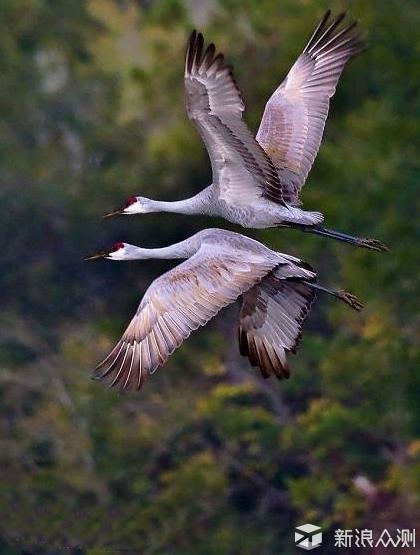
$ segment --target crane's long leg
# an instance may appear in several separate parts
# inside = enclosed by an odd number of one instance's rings
[[[360,311],[363,307],[362,302],[354,295],[346,291],[342,290],[332,290],[328,288],[306,280],[302,280],[305,284],[314,289],[321,291],[337,298],[341,300],[355,310]]]
[[[358,246],[381,252],[388,250],[388,247],[378,240],[369,238],[360,238],[356,237],[323,227],[319,225],[312,225],[312,226],[296,224],[288,224],[289,227],[299,229],[302,231],[332,238],[344,242]]]

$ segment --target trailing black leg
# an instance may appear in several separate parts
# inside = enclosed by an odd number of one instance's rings
[[[363,307],[362,302],[354,295],[350,293],[343,290],[333,290],[309,281],[303,280],[303,282],[313,289],[321,291],[335,297],[339,299],[355,310],[360,311]]]
[[[388,250],[388,247],[376,239],[366,238],[360,238],[356,237],[323,227],[319,225],[314,225],[310,226],[298,224],[290,224],[290,227],[298,229],[302,231],[332,238],[344,242],[358,246],[381,252]]]

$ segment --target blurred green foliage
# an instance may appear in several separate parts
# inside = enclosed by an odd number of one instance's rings
[[[210,167],[204,147],[184,114],[182,73],[185,42],[191,27],[199,27],[231,60],[247,104],[246,119],[255,131],[266,99],[284,76],[327,4],[313,0],[221,0],[191,2],[186,0],[3,0],[0,4],[0,191],[1,283],[0,346],[0,547],[3,553],[56,553],[65,546],[68,552],[96,554],[123,549],[136,553],[220,554],[292,553],[292,527],[311,520],[328,531],[337,527],[412,528],[419,522],[420,460],[420,381],[417,328],[418,320],[417,234],[419,109],[419,5],[413,0],[353,0],[350,10],[366,31],[370,48],[347,67],[332,104],[324,142],[303,196],[307,209],[323,209],[329,227],[381,239],[391,246],[389,254],[379,255],[286,230],[267,230],[253,234],[274,248],[304,257],[316,266],[324,282],[345,287],[363,297],[367,307],[360,315],[322,298],[312,312],[290,382],[265,381],[237,354],[234,308],[191,338],[137,395],[120,396],[89,380],[89,370],[115,341],[150,281],[171,265],[168,261],[132,264],[84,263],[82,257],[119,239],[147,246],[168,245],[205,226],[229,224],[204,219],[162,214],[104,222],[99,217],[134,193],[173,200],[193,194],[210,182]],[[330,5],[336,12],[344,6],[335,0]]]

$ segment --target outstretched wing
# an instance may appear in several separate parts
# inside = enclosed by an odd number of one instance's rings
[[[186,56],[184,82],[185,80],[186,100],[188,117],[193,121],[205,144],[212,164],[213,182],[218,191],[220,198],[231,204],[244,204],[249,205],[259,197],[264,196],[278,203],[283,204],[280,184],[275,167],[263,149],[255,139],[242,118],[244,106],[238,87],[234,79],[231,67],[225,64],[223,54],[215,54],[215,46],[211,44],[203,51],[204,41],[203,36],[193,31],[189,41]]]
[[[347,61],[364,48],[359,36],[354,30],[356,22],[339,30],[339,26],[346,14],[341,14],[331,20],[328,10],[314,32],[303,52],[292,67],[285,79],[267,102],[256,138],[276,166],[282,187],[284,200],[289,204],[299,204],[298,194],[304,184],[319,149],[329,108],[329,100],[334,94],[338,80]]]
[[[269,272],[278,262],[273,258],[242,250],[229,249],[225,246],[217,250],[211,245],[202,245],[198,252],[189,259],[155,280],[145,294],[134,317],[119,342],[103,362],[98,365],[96,377],[109,379],[111,386],[119,386],[121,390],[140,388],[147,377],[166,361],[170,354],[197,328],[204,325],[223,308],[234,301]]]
[[[241,354],[248,357],[253,366],[259,366],[264,378],[274,374],[280,379],[289,377],[290,373],[286,356],[289,351],[295,352],[300,339],[302,326],[308,314],[315,297],[315,291],[307,284],[301,281],[302,278],[284,278],[283,267],[278,267],[260,282],[244,294],[240,315],[239,334],[239,345]],[[306,280],[310,281],[315,279],[315,274],[308,269]]]

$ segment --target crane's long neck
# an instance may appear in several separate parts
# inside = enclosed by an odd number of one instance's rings
[[[145,259],[169,259],[188,258],[195,254],[200,247],[201,241],[198,237],[193,236],[185,240],[163,248],[146,248],[131,246],[129,251],[125,257],[126,260]]]
[[[165,212],[191,215],[198,214],[208,214],[211,212],[213,193],[212,186],[209,186],[196,195],[190,198],[178,201],[165,201],[149,200],[151,211],[160,212]]]

